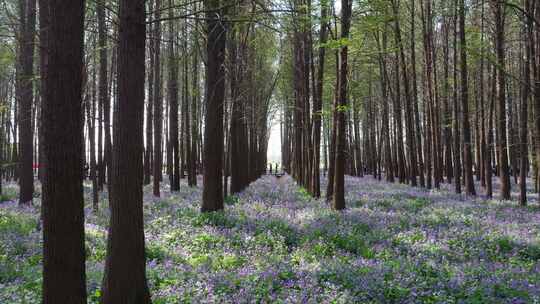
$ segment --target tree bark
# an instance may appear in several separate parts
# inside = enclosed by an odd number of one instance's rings
[[[42,36],[41,52],[45,53],[41,68],[44,73],[45,98],[42,102],[44,151],[46,169],[44,173],[42,209],[43,215],[43,287],[42,302],[46,304],[51,303],[86,303],[84,224],[84,204],[82,180],[83,142],[82,80],[83,62],[83,49],[84,1],[48,1],[40,0],[40,25]]]
[[[320,185],[320,155],[321,133],[322,105],[323,89],[324,73],[326,49],[324,45],[327,40],[327,29],[328,3],[324,2],[321,2],[321,18],[319,38],[319,44],[320,44],[318,56],[318,64],[315,93],[313,100],[313,136],[312,178],[313,196],[317,198],[321,196]]]
[[[414,115],[410,89],[408,72],[406,66],[406,62],[402,40],[398,14],[398,7],[396,1],[393,0],[393,6],[395,22],[395,30],[396,40],[399,50],[399,56],[401,63],[400,67],[403,76],[405,97],[405,113],[406,111],[405,119],[406,131],[407,153],[410,164],[408,177],[412,186],[417,186],[417,156],[415,148],[413,123]]]
[[[497,132],[499,132],[498,140],[499,166],[501,186],[501,198],[506,200],[510,199],[510,189],[511,191],[508,161],[508,149],[506,137],[507,130],[506,125],[507,120],[506,111],[506,87],[505,54],[504,25],[505,27],[505,9],[503,4],[496,0],[491,0],[494,17],[495,29],[495,44],[496,58],[498,70],[497,77],[497,103],[498,107]]]
[[[146,270],[145,243],[143,221],[143,127],[145,64],[145,39],[146,35],[145,16],[145,5],[144,0],[121,0],[119,7],[119,23],[118,80],[118,111],[115,111],[114,138],[115,143],[112,155],[110,218],[107,246],[107,254],[102,289],[101,304],[117,304],[126,303],[145,304],[151,302],[145,274]]]
[[[178,126],[179,122],[178,115],[178,61],[176,57],[176,53],[175,44],[176,40],[175,23],[176,22],[173,18],[172,10],[169,10],[169,58],[169,75],[168,79],[169,83],[168,87],[170,108],[169,111],[170,118],[169,119],[169,135],[171,150],[170,156],[173,168],[171,174],[172,178],[170,182],[171,184],[171,191],[180,191],[180,177],[179,154],[179,141],[178,137],[179,133]],[[169,0],[169,5],[171,8],[173,4],[172,0]]]
[[[348,48],[346,45],[341,47],[340,56],[339,98],[337,103],[338,107],[334,110],[337,111],[337,125],[333,126],[336,128],[336,141],[334,177],[333,194],[333,208],[336,210],[341,210],[345,208],[344,180],[346,139],[346,110],[348,106],[347,97],[347,84],[348,62]],[[341,37],[344,41],[349,38],[351,11],[352,2],[348,0],[341,0]]]
[[[151,183],[151,177],[153,169],[152,163],[153,157],[153,115],[154,93],[154,89],[155,49],[156,41],[153,36],[148,44],[149,70],[147,74],[148,91],[148,95],[146,107],[146,130],[144,160],[144,179],[143,183],[147,185]],[[153,0],[149,0],[148,5],[149,11],[153,11]],[[147,29],[149,33],[154,33],[152,24],[149,24]]]
[[[34,97],[33,91],[34,61],[36,13],[36,0],[20,0],[22,8],[20,39],[20,53],[18,57],[19,63],[17,67],[21,72],[17,72],[20,76],[17,96],[19,104],[18,120],[19,126],[19,153],[20,171],[19,175],[20,179],[19,204],[28,204],[32,202],[34,187],[33,164],[33,141],[32,118],[32,105]]]
[[[523,63],[522,98],[521,105],[520,128],[520,205],[527,205],[527,185],[528,161],[528,149],[527,145],[528,127],[528,100],[531,87],[530,84],[530,67],[532,54],[531,50],[533,41],[534,41],[532,27],[532,22],[528,17],[524,21],[523,32],[525,51],[525,59]],[[524,7],[527,12],[531,13],[532,9],[530,0],[524,0]]]
[[[101,4],[97,5],[98,28],[99,62],[99,103],[103,106],[104,126],[104,151],[103,155],[104,157],[101,170],[104,172],[101,176],[107,176],[107,182],[109,186],[111,176],[110,172],[112,143],[111,136],[111,126],[110,111],[111,107],[110,102],[110,97],[108,83],[107,64],[108,66],[107,36],[107,32],[105,20],[105,7]]]
[[[454,154],[453,152],[454,160],[454,184],[456,193],[461,193],[461,147],[460,143],[459,120],[459,108],[458,103],[457,80],[457,63],[458,57],[456,48],[454,48],[453,58],[454,63],[453,78],[454,87],[453,102],[453,130]],[[458,17],[457,14],[457,0],[454,3],[454,18],[453,22],[454,28],[454,45],[457,45],[457,37],[458,33],[457,22]]]
[[[154,146],[153,150],[154,154],[153,165],[153,195],[156,197],[160,197],[160,184],[162,176],[162,166],[163,160],[162,143],[163,121],[162,79],[161,74],[161,22],[157,21],[154,26],[155,40],[156,38],[155,47],[154,90],[153,121],[154,135]],[[155,20],[161,20],[161,0],[155,0]]]
[[[223,112],[225,88],[224,81],[225,72],[224,67],[226,36],[225,20],[216,16],[223,16],[218,13],[221,5],[224,4],[219,0],[205,0],[204,5],[207,15],[207,52],[208,56],[206,70],[206,108],[204,138],[204,157],[205,165],[203,169],[203,194],[201,210],[203,212],[215,211],[223,209],[223,191],[222,174],[223,160],[222,156],[223,152]]]
[[[462,116],[463,148],[464,160],[465,189],[467,195],[476,195],[474,184],[474,179],[472,170],[473,164],[471,148],[471,140],[469,115],[468,86],[468,77],[467,64],[465,26],[465,0],[460,0],[459,13],[460,50],[461,78],[461,96]]]

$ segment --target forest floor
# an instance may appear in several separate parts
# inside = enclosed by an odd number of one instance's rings
[[[181,191],[172,193],[165,183],[160,200],[153,198],[150,187],[145,187],[145,215],[147,254],[147,275],[154,303],[461,303],[540,303],[540,210],[536,207],[518,207],[516,202],[489,201],[452,194],[449,189],[428,191],[403,185],[381,182],[371,178],[346,177],[346,199],[348,208],[343,212],[332,211],[324,200],[313,200],[287,176],[280,178],[264,176],[239,195],[227,198],[225,212],[200,215],[201,188],[188,188],[182,183]],[[14,201],[0,203],[0,303],[40,303],[41,275],[41,232],[36,230],[39,213],[39,197],[33,207],[19,208]],[[90,303],[97,303],[105,256],[108,215],[107,202],[103,193],[99,212],[95,215],[88,203],[86,213],[87,283]],[[15,197],[17,189],[13,184],[7,187],[6,194]],[[91,187],[87,183],[85,193],[90,199]]]

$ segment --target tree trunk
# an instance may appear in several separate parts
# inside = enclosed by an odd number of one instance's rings
[[[336,210],[341,210],[345,208],[344,178],[346,139],[346,109],[348,105],[347,96],[348,51],[348,47],[346,45],[341,47],[340,56],[339,98],[337,102],[338,106],[335,110],[338,116],[337,123],[334,127],[336,130],[336,143],[334,176],[333,195],[333,208]],[[348,0],[341,0],[341,37],[343,40],[347,40],[349,36],[352,2]]]
[[[488,115],[487,134],[487,146],[488,150],[485,156],[485,162],[484,166],[486,171],[485,173],[486,177],[486,195],[488,198],[492,198],[493,191],[492,182],[492,174],[493,176],[492,167],[493,169],[492,160],[492,154],[494,142],[493,141],[493,114],[495,106],[496,92],[496,77],[497,71],[494,65],[491,81],[490,99],[490,103]]]
[[[404,53],[404,49],[402,41],[398,15],[398,7],[395,0],[393,2],[393,6],[395,22],[395,29],[396,41],[398,45],[401,64],[401,71],[403,76],[405,97],[405,119],[406,131],[407,153],[410,163],[409,174],[409,180],[412,186],[417,186],[417,163],[414,139],[413,121],[414,117],[413,108],[411,97],[408,72],[406,66],[406,62]]]
[[[444,151],[445,173],[446,173],[447,183],[451,184],[453,176],[452,151],[452,132],[451,128],[452,124],[452,115],[449,104],[450,97],[449,76],[449,38],[450,26],[449,17],[445,15],[443,23],[444,40],[443,55],[443,68],[444,72],[443,89],[444,93],[443,102],[443,122],[444,126],[443,129],[444,143],[445,147]]]
[[[110,173],[112,144],[111,135],[111,129],[110,108],[111,110],[107,73],[107,58],[108,54],[107,49],[107,33],[105,19],[105,9],[104,5],[98,4],[97,6],[98,24],[98,34],[99,56],[100,59],[99,64],[99,103],[103,106],[104,126],[105,127],[104,134],[104,158],[101,170],[104,172],[102,176],[107,176],[107,183],[110,184],[111,172]]]
[[[386,23],[382,35],[382,48],[380,47],[378,38],[377,37],[378,54],[380,77],[382,100],[382,137],[384,149],[384,164],[386,179],[387,182],[394,182],[394,177],[392,161],[391,146],[389,119],[389,110],[388,87],[388,79],[386,63],[386,57],[385,53],[387,48],[387,25]]]
[[[324,72],[326,49],[324,46],[320,46],[318,56],[318,64],[315,93],[313,100],[313,148],[312,173],[312,179],[311,183],[313,188],[313,196],[319,198],[321,194],[320,187],[320,155],[321,133],[322,106],[323,90]],[[327,3],[321,2],[321,17],[319,43],[321,44],[325,44],[327,40],[327,27],[328,5]]]
[[[143,128],[145,65],[145,9],[144,0],[121,0],[119,6],[119,43],[117,72],[118,76],[118,111],[115,111],[114,138],[115,144],[112,152],[110,218],[107,246],[107,254],[102,289],[101,304],[126,303],[146,304],[151,302],[145,274],[146,270],[145,243],[143,221]]]
[[[153,150],[154,154],[153,165],[153,195],[156,197],[160,197],[160,184],[162,176],[162,162],[163,154],[162,149],[163,115],[162,85],[161,68],[161,22],[157,21],[154,26],[154,39],[156,39],[155,48],[154,89],[153,128],[154,126],[154,146]],[[161,0],[155,0],[155,19],[160,21],[161,15]]]
[[[20,76],[17,96],[19,104],[19,120],[18,118],[20,139],[19,150],[19,167],[20,171],[19,174],[20,179],[19,204],[28,204],[32,202],[34,187],[33,164],[33,141],[32,118],[32,105],[34,97],[33,91],[34,61],[36,13],[36,0],[20,0],[22,8],[20,38],[20,53],[18,57],[19,63],[17,67],[21,72],[17,72]]]
[[[472,170],[473,164],[471,148],[471,141],[470,126],[468,106],[468,83],[467,62],[466,49],[465,24],[465,0],[460,0],[459,13],[460,34],[461,80],[461,97],[462,115],[463,137],[464,168],[466,194],[471,195],[476,195],[474,184],[474,179]]]
[[[335,55],[336,77],[336,89],[334,93],[334,98],[332,116],[332,132],[329,136],[329,155],[328,160],[329,164],[328,169],[327,182],[326,199],[329,203],[333,199],[334,189],[335,167],[335,160],[337,136],[337,125],[338,115],[339,97],[340,75],[339,54],[339,50],[335,50]],[[330,123],[327,124],[330,126]]]
[[[149,66],[149,70],[147,74],[148,91],[148,95],[146,107],[146,130],[144,160],[144,179],[143,183],[147,185],[151,183],[153,152],[153,115],[154,93],[154,88],[155,50],[156,40],[152,38],[148,44]],[[153,1],[149,0],[148,5],[149,11],[153,11]],[[153,33],[153,24],[148,24],[148,32]]]
[[[495,0],[491,0],[494,17],[495,27],[495,41],[497,66],[499,70],[497,74],[497,87],[498,123],[497,131],[499,132],[498,141],[499,165],[501,188],[501,198],[505,200],[510,199],[510,189],[511,191],[508,161],[508,149],[506,137],[506,123],[507,119],[506,112],[506,95],[505,48],[504,34],[505,10],[503,4]]]
[[[461,193],[461,147],[460,143],[459,120],[458,95],[457,90],[457,61],[458,57],[456,48],[454,47],[453,59],[454,63],[453,78],[454,89],[453,96],[453,128],[454,154],[453,152],[454,160],[454,184],[456,193]],[[454,18],[453,22],[454,28],[454,46],[457,45],[457,31],[458,33],[457,22],[458,17],[457,14],[457,0],[454,3]]]
[[[43,123],[43,144],[46,168],[44,175],[42,208],[43,216],[43,287],[42,302],[46,304],[51,303],[86,303],[84,224],[84,204],[82,180],[83,140],[82,82],[83,60],[83,49],[84,1],[48,1],[40,0],[40,28],[43,35],[41,51],[46,53],[41,68],[45,75],[44,83],[45,93],[42,103]]]
[[[208,56],[206,70],[206,108],[204,138],[204,157],[205,165],[203,169],[203,194],[201,212],[223,210],[223,191],[222,174],[223,160],[222,156],[223,152],[223,112],[225,88],[224,81],[225,72],[223,64],[224,64],[226,37],[225,21],[217,18],[215,11],[220,9],[220,7],[223,3],[219,0],[205,0],[204,5],[207,12],[207,52]]]
[[[199,102],[200,98],[199,87],[199,63],[198,54],[194,52],[193,57],[193,67],[192,74],[193,72],[192,87],[192,99],[190,111],[191,111],[191,119],[192,123],[191,128],[191,139],[192,143],[191,146],[192,150],[190,154],[190,164],[191,171],[188,176],[190,186],[197,186],[197,169],[198,147],[197,143],[198,141],[198,114],[197,106]],[[194,38],[197,42],[198,36],[195,30],[195,32]],[[196,41],[194,47],[196,47],[197,43]]]
[[[535,27],[534,31],[536,35],[536,43],[532,45],[531,49],[532,53],[532,58],[535,58],[533,66],[534,72],[533,72],[535,80],[534,97],[534,116],[535,118],[534,125],[536,137],[536,157],[537,169],[536,180],[536,184],[537,192],[540,187],[540,175],[539,177],[540,167],[540,24],[535,23]],[[536,20],[540,20],[540,1],[533,2],[536,4],[535,11]],[[540,194],[538,199],[540,203]]]
[[[92,72],[91,92],[92,94],[91,102],[87,102],[86,108],[87,112],[87,119],[89,144],[90,156],[89,154],[90,159],[89,176],[92,183],[92,204],[93,210],[96,214],[99,208],[98,202],[99,200],[99,191],[97,183],[96,165],[95,154],[95,125],[96,103],[96,73],[95,68]],[[97,65],[94,59],[94,67]]]
[[[173,19],[172,10],[169,10],[169,58],[169,75],[168,79],[169,83],[169,101],[170,105],[169,114],[169,135],[171,151],[170,155],[172,164],[171,181],[171,191],[180,191],[180,177],[179,154],[179,141],[178,136],[179,132],[178,127],[179,120],[178,119],[178,61],[176,57],[176,53],[175,44],[176,40],[175,23],[176,21]],[[169,0],[169,6],[172,7],[172,0]]]
[[[530,88],[530,67],[532,54],[531,50],[533,41],[532,21],[527,18],[524,22],[523,35],[525,43],[524,42],[525,50],[525,59],[523,63],[523,76],[521,109],[520,126],[520,205],[527,205],[527,184],[528,162],[528,149],[527,145],[528,127],[527,125],[528,121],[528,103]],[[530,0],[524,0],[524,7],[527,12],[531,13],[532,9]]]
[[[416,140],[415,144],[417,156],[418,166],[418,171],[420,186],[425,188],[424,162],[422,150],[422,132],[420,122],[418,95],[418,91],[416,71],[416,55],[415,38],[416,40],[415,31],[415,3],[414,5],[415,0],[411,0],[411,58],[412,89],[412,101],[414,109],[414,119]]]

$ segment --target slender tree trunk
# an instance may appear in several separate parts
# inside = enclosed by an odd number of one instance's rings
[[[226,37],[225,21],[216,17],[218,14],[215,13],[223,3],[219,0],[205,0],[204,5],[207,12],[207,52],[208,56],[206,70],[206,108],[204,138],[204,157],[205,165],[203,169],[203,194],[201,210],[203,212],[223,210],[223,191],[222,174],[223,160],[222,156],[223,152],[223,112],[225,89],[224,77],[225,75],[224,64]]]
[[[382,35],[382,50],[379,44],[379,40],[377,37],[378,52],[381,88],[382,100],[382,137],[384,149],[384,157],[386,181],[389,182],[394,182],[394,175],[393,171],[391,147],[390,130],[389,121],[390,123],[389,112],[388,83],[388,80],[385,54],[387,47],[387,25],[386,23]]]
[[[450,97],[449,76],[449,34],[450,28],[449,17],[445,16],[443,21],[444,43],[443,55],[444,61],[443,65],[444,75],[444,80],[443,115],[443,124],[444,122],[443,132],[445,147],[444,152],[445,166],[445,170],[448,184],[451,184],[453,176],[452,152],[452,132],[451,128],[452,124],[452,115],[449,104]]]
[[[530,88],[530,67],[532,54],[531,53],[531,46],[534,40],[533,37],[532,22],[529,18],[524,21],[523,35],[525,43],[525,60],[523,63],[522,97],[521,106],[520,129],[520,205],[527,205],[527,184],[528,162],[528,149],[527,145],[528,127],[527,125],[528,121],[528,103]],[[524,7],[526,11],[530,13],[532,12],[530,0],[524,0]]]
[[[197,172],[198,144],[197,146],[198,138],[198,110],[197,106],[199,102],[200,98],[199,89],[199,63],[198,54],[194,52],[193,57],[193,71],[192,69],[193,76],[192,91],[191,116],[192,123],[191,130],[191,138],[192,142],[191,146],[192,150],[190,154],[191,158],[189,160],[191,164],[190,167],[192,171],[190,172],[189,177],[189,186],[197,186]],[[194,39],[197,40],[199,35],[195,32]]]
[[[482,187],[486,188],[486,174],[487,170],[485,167],[487,164],[486,158],[490,148],[487,147],[486,135],[485,95],[484,88],[485,86],[484,81],[484,68],[485,64],[484,55],[484,49],[482,47],[480,57],[479,85],[480,110],[481,124],[480,133],[481,131],[480,140],[481,144],[480,149],[482,165],[480,167],[483,172],[481,176],[481,183]],[[484,0],[481,0],[481,45],[485,44],[484,43],[484,15]]]
[[[153,110],[154,140],[153,181],[153,195],[156,197],[160,197],[160,184],[162,176],[162,166],[163,160],[162,143],[163,121],[163,111],[161,67],[161,22],[157,21],[154,26],[155,40],[156,38],[155,49],[154,88],[154,106]],[[160,21],[162,8],[161,4],[161,0],[155,0],[155,19]]]
[[[540,188],[540,178],[539,174],[540,170],[540,24],[535,23],[534,31],[536,35],[535,43],[532,43],[531,50],[531,57],[534,58],[533,71],[534,76],[535,80],[534,97],[534,125],[536,137],[536,161],[537,165],[536,176],[536,186],[537,192]],[[536,5],[535,10],[536,21],[540,19],[540,1],[533,1]],[[538,197],[540,203],[540,194]]]
[[[486,195],[488,198],[492,198],[493,191],[492,182],[492,174],[493,176],[492,167],[492,152],[494,147],[493,136],[493,114],[495,106],[496,92],[495,94],[496,86],[496,77],[497,71],[494,65],[492,74],[490,96],[490,103],[488,115],[487,134],[487,146],[488,150],[485,156],[485,160],[486,180]]]
[[[318,60],[318,65],[316,83],[313,106],[313,149],[312,178],[313,194],[316,198],[320,197],[320,155],[321,133],[322,105],[324,73],[326,49],[324,46],[319,47]],[[324,2],[321,2],[321,18],[319,42],[321,44],[325,44],[327,40],[327,29],[328,3]]]
[[[182,101],[183,105],[183,109],[182,113],[183,117],[183,125],[184,157],[187,172],[188,176],[188,184],[191,188],[193,186],[192,181],[193,177],[191,176],[193,172],[192,165],[192,148],[191,131],[190,108],[190,103],[188,85],[189,87],[188,81],[189,77],[188,72],[188,57],[184,57],[184,69],[183,92],[183,97]],[[184,48],[185,52],[187,52],[187,38],[186,38]],[[187,37],[187,29],[184,30],[185,37]]]
[[[454,87],[453,102],[453,124],[454,158],[454,184],[456,193],[461,193],[461,147],[460,143],[459,120],[460,122],[459,115],[458,99],[457,84],[457,63],[458,57],[456,48],[454,48],[453,58],[454,63],[453,80]],[[454,45],[457,45],[457,31],[458,33],[457,22],[458,17],[457,14],[457,0],[454,3],[454,21],[453,19],[454,27]]]
[[[412,104],[410,88],[408,72],[406,66],[405,54],[401,36],[401,32],[398,15],[398,7],[395,0],[393,2],[393,6],[395,22],[395,30],[396,40],[399,50],[399,56],[401,63],[401,70],[404,82],[405,102],[405,110],[406,114],[405,119],[406,131],[407,153],[410,162],[409,171],[409,180],[412,186],[417,186],[417,166],[418,168],[414,139],[413,121],[414,117],[413,106]]]
[[[175,23],[176,22],[173,18],[172,10],[169,10],[169,58],[169,75],[168,79],[169,83],[169,101],[170,105],[169,114],[169,135],[171,151],[170,155],[173,169],[172,167],[171,191],[180,191],[180,177],[179,154],[179,141],[178,137],[179,133],[178,124],[179,124],[178,113],[178,62],[176,55],[176,51],[175,44],[176,40]],[[169,6],[172,7],[173,1],[169,0]]]
[[[110,109],[111,109],[107,73],[107,59],[108,55],[107,46],[107,33],[105,19],[105,9],[104,5],[98,4],[97,6],[98,24],[98,34],[99,56],[100,60],[99,65],[99,103],[103,106],[104,126],[105,127],[104,134],[104,159],[101,170],[106,173],[108,186],[110,184],[111,172],[110,173],[111,159],[111,151],[112,147]],[[103,172],[103,177],[106,175]]]
[[[340,72],[338,108],[334,109],[337,111],[337,125],[333,126],[336,128],[336,143],[334,176],[333,207],[336,210],[341,210],[345,208],[344,181],[346,138],[346,109],[348,104],[347,99],[347,85],[348,63],[348,48],[345,44],[340,51]],[[348,0],[342,0],[341,5],[341,38],[345,40],[349,38],[350,23],[351,16],[352,2]]]
[[[422,132],[420,122],[419,108],[417,79],[416,72],[416,55],[415,38],[416,40],[415,31],[415,3],[414,5],[415,0],[411,0],[411,58],[411,67],[412,85],[413,89],[412,92],[412,101],[414,109],[414,119],[416,140],[415,144],[418,161],[418,171],[420,186],[425,188],[425,183],[424,162],[422,150]]]
[[[92,72],[91,92],[92,94],[91,102],[88,102],[86,106],[87,114],[88,136],[89,140],[90,160],[90,176],[89,176],[92,183],[92,202],[93,210],[96,214],[99,208],[98,202],[99,200],[99,191],[97,183],[96,165],[95,154],[95,130],[96,98],[96,73],[95,68]],[[94,67],[97,65],[94,59]]]
[[[473,164],[471,148],[471,141],[470,126],[468,106],[468,77],[467,64],[465,28],[465,0],[460,0],[459,13],[460,40],[461,78],[461,97],[462,115],[463,137],[464,169],[466,194],[471,195],[476,195],[474,184],[474,179],[472,170]]]
[[[19,170],[20,180],[19,203],[22,204],[32,203],[34,188],[33,163],[33,141],[32,118],[32,105],[34,97],[33,91],[34,61],[36,14],[36,0],[20,0],[22,8],[20,40],[20,53],[18,57],[20,61],[17,68],[21,68],[20,76],[19,83],[20,91],[17,95],[19,104],[19,129],[20,143],[19,148],[20,161]]]
[[[332,134],[330,135],[329,152],[329,159],[328,178],[326,196],[326,200],[329,201],[333,200],[334,190],[335,168],[335,161],[337,137],[337,127],[339,100],[339,93],[340,79],[339,50],[336,50],[335,55],[336,77],[336,88],[334,98],[333,108],[332,127]]]
[[[156,40],[153,36],[153,25],[149,23],[148,32],[152,34],[150,41],[148,44],[149,62],[149,70],[147,74],[148,91],[148,95],[146,107],[146,129],[144,161],[144,179],[143,183],[147,185],[151,183],[153,151],[153,115],[154,93],[155,48]],[[148,5],[149,11],[153,11],[153,0],[149,0]]]
[[[401,95],[401,82],[399,69],[400,67],[399,51],[396,48],[395,55],[395,64],[394,68],[395,80],[395,89],[393,109],[394,115],[395,140],[396,144],[396,160],[397,170],[396,170],[400,183],[405,183],[406,171],[406,162],[403,144],[403,127],[402,118]],[[396,44],[399,44],[397,35],[395,30],[395,36]]]
[[[497,74],[497,88],[498,122],[497,131],[499,132],[498,141],[499,166],[501,185],[501,198],[506,200],[510,199],[510,192],[511,188],[510,183],[510,179],[508,163],[508,149],[506,137],[507,130],[506,125],[507,120],[506,111],[506,94],[505,49],[504,33],[505,19],[505,9],[502,3],[496,0],[491,0],[494,17],[495,27],[495,35],[496,55],[497,65],[499,70]]]
[[[110,217],[104,278],[103,279],[101,304],[131,303],[144,304],[151,303],[146,277],[145,240],[143,222],[143,128],[145,65],[145,5],[144,0],[121,0],[119,4],[119,43],[117,72],[118,76],[118,106],[115,112],[114,137],[115,144],[112,152]]]

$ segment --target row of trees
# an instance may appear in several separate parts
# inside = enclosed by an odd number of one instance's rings
[[[187,176],[188,186],[197,186],[197,174],[203,171],[204,116],[207,112],[207,105],[202,102],[206,93],[203,84],[207,77],[217,75],[214,70],[206,76],[207,52],[203,47],[207,38],[201,30],[204,24],[205,12],[201,2],[159,1],[147,1],[147,39],[145,61],[146,70],[145,89],[143,183],[152,185],[154,196],[160,196],[161,173],[165,171],[171,182],[171,190],[178,190],[180,180]],[[220,148],[224,179],[224,196],[231,192],[236,194],[265,171],[267,143],[274,113],[272,93],[279,75],[275,62],[277,55],[277,37],[268,24],[272,22],[264,12],[268,8],[246,1],[225,7],[230,20],[225,26],[226,47],[222,73],[226,76],[215,81],[224,81],[225,103],[221,106],[223,113],[224,147]],[[5,64],[1,82],[3,103],[2,162],[7,169],[2,170],[5,178],[18,180],[20,185],[20,204],[30,203],[34,194],[33,172],[45,168],[42,150],[42,90],[39,82],[42,57],[34,60],[37,40],[36,25],[36,3],[29,1],[6,1],[6,7],[13,9],[2,16],[8,26],[2,29],[6,34]],[[84,172],[94,185],[94,209],[98,209],[98,193],[110,185],[112,166],[112,154],[114,116],[118,103],[118,43],[117,6],[114,1],[107,1],[102,4],[86,3],[86,12],[83,78]],[[10,65],[10,53],[16,53],[16,60]],[[16,33],[11,38],[7,33]]]
[[[423,0],[393,1],[370,0],[357,2],[350,13],[351,1],[342,1],[340,17],[335,13],[335,1],[320,1],[318,10],[308,1],[297,0],[291,4],[297,15],[291,26],[290,61],[285,64],[294,66],[290,79],[279,86],[283,104],[282,135],[283,166],[315,197],[320,196],[319,174],[320,154],[328,176],[327,200],[333,200],[334,209],[343,209],[343,173],[360,176],[369,173],[379,178],[429,188],[439,188],[444,182],[453,184],[456,193],[475,195],[479,192],[477,181],[487,197],[492,197],[494,191],[493,176],[499,176],[501,199],[511,199],[511,178],[519,187],[521,205],[527,203],[527,177],[534,177],[534,191],[538,192],[540,155],[540,23],[540,2],[529,0],[513,3],[492,0],[456,1]],[[324,144],[320,147],[321,123],[324,127],[322,134]],[[333,51],[335,56],[327,56],[328,51]],[[350,18],[354,21],[349,32]]]
[[[540,157],[540,2],[528,0],[518,4],[495,0],[455,1],[423,0],[309,1],[193,1],[131,0],[88,2],[83,1],[5,0],[1,38],[9,47],[1,46],[0,93],[2,100],[0,155],[5,165],[2,175],[20,181],[20,204],[30,203],[34,194],[34,167],[38,167],[42,186],[42,209],[44,244],[44,303],[80,303],[86,301],[84,266],[84,212],[83,183],[85,166],[93,186],[93,209],[100,208],[99,192],[107,186],[111,213],[102,297],[102,303],[148,303],[150,299],[145,276],[145,251],[143,221],[143,184],[152,184],[153,196],[160,197],[164,172],[169,179],[172,191],[179,190],[181,178],[187,178],[188,186],[197,186],[197,173],[203,173],[202,212],[222,210],[225,195],[241,191],[265,171],[269,129],[275,110],[274,87],[280,100],[283,167],[313,196],[321,197],[321,162],[328,173],[326,195],[335,210],[345,208],[344,175],[372,174],[378,178],[430,188],[452,182],[457,193],[477,194],[476,178],[488,197],[493,195],[492,175],[499,175],[501,198],[510,199],[511,177],[519,181],[522,204],[527,198],[526,178],[532,175],[538,192],[538,168]]]
[[[44,246],[43,303],[86,303],[85,270],[83,180],[88,178],[93,187],[92,204],[95,212],[100,208],[100,192],[108,188],[110,216],[107,251],[101,303],[150,303],[150,298],[145,275],[146,268],[143,216],[143,185],[151,183],[154,196],[160,197],[164,172],[168,178],[172,191],[180,190],[180,179],[186,178],[189,186],[197,186],[197,174],[203,174],[202,212],[222,210],[225,195],[239,192],[265,172],[269,132],[274,110],[272,93],[277,82],[277,38],[267,3],[246,1],[229,2],[216,0],[202,1],[69,1],[22,0],[2,2],[7,10],[1,16],[4,24],[0,29],[7,48],[3,47],[0,84],[2,101],[1,135],[2,178],[18,180],[20,187],[19,204],[30,204],[34,196],[34,174],[37,170],[42,186],[42,211]]]

